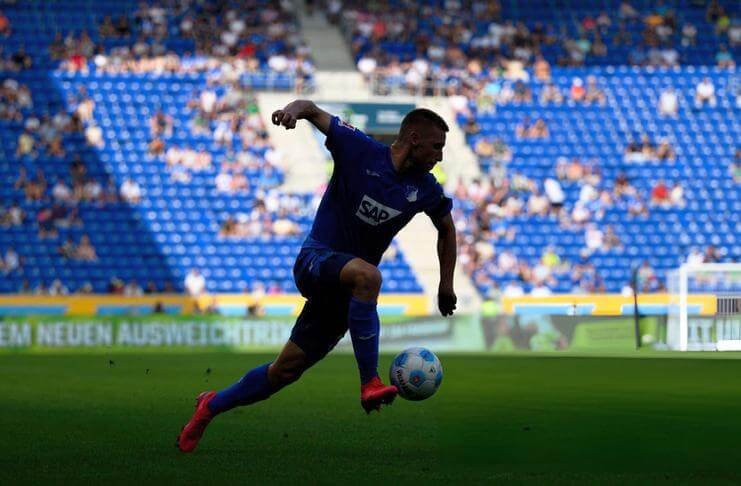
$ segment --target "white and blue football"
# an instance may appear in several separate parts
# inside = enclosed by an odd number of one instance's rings
[[[435,393],[441,384],[443,374],[443,370],[440,362],[436,355],[426,348],[414,347],[404,351],[397,356],[392,363],[390,370],[390,382],[398,388],[400,397],[408,400],[417,401],[427,399]]]

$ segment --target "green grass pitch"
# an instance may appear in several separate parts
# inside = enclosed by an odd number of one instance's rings
[[[191,413],[194,396],[201,390],[225,387],[247,369],[273,358],[269,355],[147,353],[110,355],[0,355],[0,485],[25,483],[148,484],[194,483],[207,484],[291,484],[432,482],[436,484],[466,483],[563,484],[737,484],[741,479],[741,359],[580,357],[556,356],[505,357],[441,355],[445,376],[439,393],[424,403],[400,400],[379,414],[365,415],[359,405],[356,367],[351,355],[331,355],[293,385],[267,401],[220,416],[212,423],[195,454],[183,455],[174,448],[176,435]],[[392,356],[382,356],[382,369],[387,369]]]

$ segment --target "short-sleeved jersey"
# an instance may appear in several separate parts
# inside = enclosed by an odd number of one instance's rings
[[[336,251],[348,253],[377,265],[396,234],[418,213],[423,211],[434,220],[449,214],[453,205],[451,199],[446,197],[441,186],[430,173],[411,175],[399,174],[394,168],[389,147],[374,140],[359,130],[333,116],[325,142],[334,160],[334,171],[322,199],[310,234],[304,243],[304,247],[328,247]]]

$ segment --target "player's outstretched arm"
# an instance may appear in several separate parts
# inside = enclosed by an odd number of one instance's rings
[[[451,316],[456,308],[457,298],[454,291],[454,275],[457,251],[456,232],[452,217],[450,213],[445,216],[436,220],[432,220],[438,232],[437,249],[440,266],[440,280],[438,292],[438,306],[440,311],[443,316]]]
[[[287,129],[294,129],[298,120],[305,119],[309,121],[324,134],[328,134],[332,116],[328,113],[318,107],[311,100],[295,100],[282,109],[276,110],[272,115],[272,121],[274,125],[283,126]]]

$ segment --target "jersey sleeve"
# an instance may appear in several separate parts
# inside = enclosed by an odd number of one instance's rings
[[[428,176],[433,180],[431,183],[431,189],[424,201],[424,212],[433,220],[437,220],[445,216],[451,212],[452,208],[452,199],[446,196],[441,185],[435,181],[433,175]]]
[[[325,144],[327,148],[331,153],[336,166],[343,166],[355,162],[365,154],[376,149],[378,143],[358,129],[334,116],[331,121]]]

